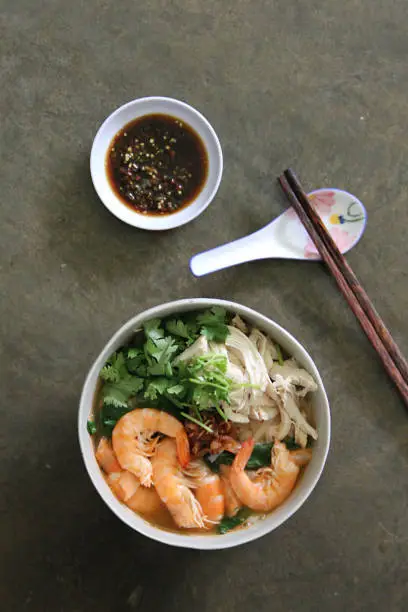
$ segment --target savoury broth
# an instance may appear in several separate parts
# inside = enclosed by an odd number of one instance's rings
[[[143,116],[126,125],[121,131],[116,134],[110,145],[106,158],[106,170],[111,187],[121,201],[133,210],[146,215],[166,215],[176,212],[193,201],[202,189],[206,181],[208,170],[208,154],[200,137],[189,125],[173,116],[161,114],[153,114]]]
[[[200,528],[193,529],[181,528],[177,526],[167,508],[163,504],[163,507],[153,513],[148,514],[146,513],[139,513],[141,517],[150,523],[153,527],[180,534],[187,535],[212,535],[216,534],[216,528],[215,526],[208,529],[198,529]]]

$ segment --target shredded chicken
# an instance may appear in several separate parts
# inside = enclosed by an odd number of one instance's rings
[[[249,382],[260,389],[256,391],[251,389],[247,402],[248,410],[241,406],[239,412],[241,418],[244,413],[248,416],[248,421],[240,418],[238,428],[240,439],[252,437],[258,442],[270,441],[276,438],[281,440],[290,435],[303,448],[307,446],[308,435],[317,440],[317,432],[308,421],[306,413],[301,409],[302,400],[308,393],[317,390],[317,385],[312,376],[293,359],[287,359],[282,366],[274,360],[278,357],[275,345],[272,340],[255,327],[248,338],[238,330],[233,331],[226,343],[231,352],[241,360]],[[263,405],[265,396],[269,399],[267,406]],[[252,348],[248,347],[248,343],[252,344]],[[228,417],[233,419],[235,415]]]
[[[248,422],[250,418],[257,420],[269,420],[276,415],[278,406],[276,400],[268,391],[270,388],[270,380],[265,363],[255,346],[244,333],[234,327],[229,326],[229,332],[225,344],[229,354],[234,355],[238,361],[246,379],[248,385],[246,402],[238,406],[231,403],[228,417],[235,422]]]
[[[245,334],[248,334],[248,327],[241,317],[240,317],[237,313],[231,321],[231,325],[235,327],[241,331]]]
[[[278,355],[275,344],[269,337],[254,327],[248,337],[248,326],[237,314],[232,321],[225,344],[210,342],[204,336],[200,336],[193,344],[177,357],[176,361],[189,359],[209,353],[223,354],[228,358],[227,377],[236,383],[236,387],[230,394],[230,403],[222,402],[222,408],[229,422],[237,425],[240,439],[253,436],[257,442],[270,441],[275,438],[282,440],[290,434],[301,447],[306,447],[308,435],[317,440],[317,432],[308,421],[307,417],[301,406],[304,397],[318,388],[312,376],[292,358],[284,361],[282,366],[277,361]],[[201,436],[199,445],[189,437],[192,444],[193,454],[200,454],[203,448],[212,453],[231,447],[231,437],[228,433],[217,431],[216,437],[204,433],[196,426],[189,424],[190,436]]]
[[[272,384],[281,401],[281,414],[284,413],[289,417],[290,422],[294,424],[295,428],[295,439],[299,444],[304,441],[304,438],[299,431],[311,436],[313,439],[317,439],[317,431],[309,424],[304,415],[300,410],[297,399],[296,389],[289,379],[284,379],[282,375],[276,374],[274,383]],[[299,439],[296,440],[296,434]]]
[[[238,424],[237,428],[239,439],[243,441],[249,438],[254,438],[256,443],[271,442],[278,437],[280,422],[279,410],[277,416],[277,417],[268,421],[259,421],[251,420],[246,424]]]
[[[276,381],[278,376],[280,376],[296,387],[296,394],[301,397],[303,397],[310,392],[316,391],[317,385],[313,378],[305,369],[301,368],[293,358],[285,361],[283,365],[279,365],[278,363],[273,363],[272,367],[269,368],[269,374],[272,380]]]
[[[186,349],[179,355],[178,355],[174,361],[175,364],[181,361],[187,361],[196,357],[199,357],[208,353],[209,351],[209,347],[207,339],[204,335],[200,335],[196,341],[192,345]]]
[[[249,340],[253,343],[256,348],[264,361],[265,364],[268,371],[273,367],[274,362],[278,357],[277,351],[275,345],[270,338],[265,335],[258,329],[254,328],[249,336]]]

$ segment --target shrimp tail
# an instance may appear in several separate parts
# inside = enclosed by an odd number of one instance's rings
[[[176,435],[176,439],[177,455],[181,467],[185,468],[189,464],[190,460],[190,450],[188,438],[184,430],[182,430]]]
[[[255,439],[251,438],[244,441],[240,450],[237,454],[234,460],[232,467],[235,471],[239,471],[244,470],[251,455],[254,447],[254,440]]]

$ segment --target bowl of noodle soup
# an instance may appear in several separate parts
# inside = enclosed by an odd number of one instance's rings
[[[80,447],[85,466],[92,483],[103,500],[116,516],[132,529],[157,541],[170,545],[188,548],[205,550],[229,548],[252,541],[273,531],[293,515],[305,502],[318,482],[325,464],[330,444],[330,412],[328,400],[320,374],[313,360],[304,347],[287,331],[271,319],[252,309],[232,301],[201,298],[194,298],[165,303],[142,312],[125,323],[108,341],[90,368],[83,387],[79,405],[78,426]],[[208,312],[213,308],[226,311],[229,317],[236,317],[277,344],[288,358],[287,363],[295,363],[297,368],[312,378],[315,384],[308,403],[307,414],[311,432],[315,431],[310,462],[302,470],[294,488],[283,502],[269,512],[250,516],[243,526],[221,534],[209,529],[180,530],[168,528],[163,524],[155,524],[120,501],[108,479],[101,469],[95,455],[95,442],[88,426],[95,410],[95,403],[100,393],[101,383],[100,374],[108,360],[128,343],[137,330],[141,330],[146,323],[153,320],[164,320],[199,312]],[[248,437],[245,433],[246,424],[237,423],[239,429],[245,432],[241,439]],[[246,384],[245,388],[258,389],[257,385]],[[276,382],[282,379],[278,376],[271,379]]]

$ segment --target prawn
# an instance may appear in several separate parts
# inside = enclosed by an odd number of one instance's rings
[[[189,487],[190,484],[188,478],[184,475],[177,458],[177,447],[174,440],[167,438],[162,441],[158,446],[155,454],[152,459],[153,475],[153,479],[156,490],[159,496],[170,512],[175,522],[179,527],[190,528],[205,528],[204,521],[205,517],[201,506]]]
[[[282,503],[289,495],[295,486],[300,470],[299,466],[285,445],[277,440],[274,443],[271,453],[271,468],[264,468],[260,470],[252,481],[245,471],[245,467],[254,447],[254,439],[249,439],[244,442],[241,449],[235,457],[230,474],[230,482],[235,492],[244,505],[256,511],[270,511]]]
[[[99,465],[107,475],[107,481],[110,487],[117,497],[121,501],[134,511],[142,513],[153,513],[161,507],[162,503],[156,491],[152,488],[143,487],[138,479],[131,473],[122,469],[117,460],[109,440],[102,438],[98,445],[96,453],[96,458]]]
[[[143,514],[152,514],[162,507],[162,502],[157,492],[153,487],[149,488],[142,486],[138,478],[128,471],[123,471],[120,473],[113,473],[108,476],[108,483],[118,499],[127,505],[133,511]]]
[[[122,471],[109,474],[107,480],[110,487],[121,502],[127,503],[137,491],[140,486],[140,481],[130,472],[122,470]]]
[[[122,468],[129,471],[139,478],[143,486],[150,487],[152,483],[152,467],[150,457],[154,454],[159,438],[151,438],[156,432],[175,439],[177,447],[177,455],[181,465],[185,466],[189,463],[190,455],[189,444],[186,432],[181,422],[166,412],[150,408],[132,410],[122,416],[115,426],[112,435],[113,450]]]
[[[121,471],[121,467],[118,462],[116,458],[115,454],[109,441],[107,438],[101,438],[98,445],[95,455],[97,462],[104,472],[108,474]]]
[[[223,484],[225,507],[225,512],[226,516],[231,517],[235,516],[242,506],[242,504],[231,485],[230,480],[230,474],[231,468],[226,465],[221,465],[220,467],[222,486]]]
[[[210,469],[203,460],[198,459],[191,462],[182,472],[188,477],[192,487],[195,489],[195,495],[200,505],[205,516],[204,522],[207,527],[220,522],[224,515],[225,506],[224,493],[222,482],[219,476]]]

